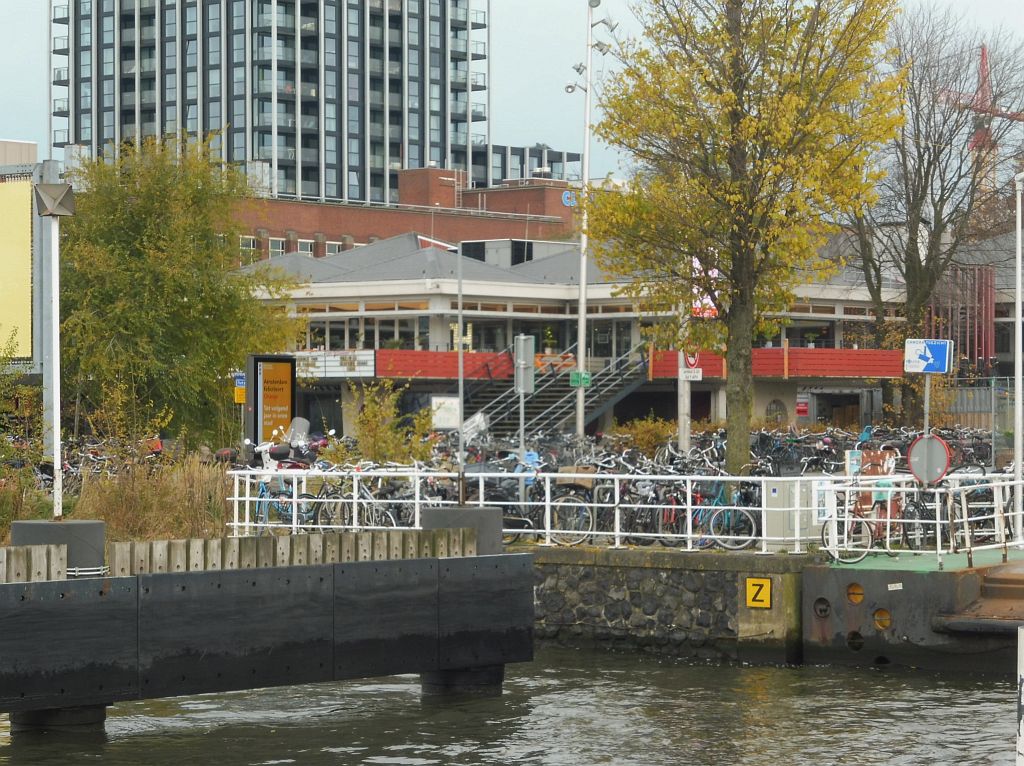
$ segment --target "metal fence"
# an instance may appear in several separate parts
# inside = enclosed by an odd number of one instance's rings
[[[1020,520],[1012,511],[1013,482],[1006,474],[949,476],[939,486],[924,488],[907,474],[851,478],[843,476],[757,477],[597,474],[580,470],[572,473],[467,473],[466,497],[469,505],[501,507],[506,542],[522,540],[548,545],[664,546],[682,550],[723,549],[802,553],[815,547],[842,561],[873,551],[943,557],[947,555],[1008,547],[1020,538]],[[458,474],[410,469],[363,471],[234,471],[232,534],[264,534],[419,527],[423,508],[456,506]]]

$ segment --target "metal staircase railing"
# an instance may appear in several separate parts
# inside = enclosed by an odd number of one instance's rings
[[[471,401],[475,393],[494,382],[494,378],[490,360],[486,361],[481,361],[471,370],[465,370],[464,375],[466,379],[464,386],[464,395],[467,402]],[[499,357],[508,354],[514,366],[514,357],[513,346],[511,344],[499,352]],[[475,373],[486,371],[486,378],[479,378],[475,377]],[[472,372],[473,377],[470,376]]]
[[[518,415],[518,406],[519,398],[514,385],[477,412],[483,413],[489,423],[496,423],[514,414]],[[561,374],[557,365],[549,364],[544,374],[535,380],[535,391],[526,397],[527,403],[552,385],[557,385]],[[564,353],[568,354],[574,352],[577,344],[573,344]]]
[[[646,379],[648,361],[646,353],[647,343],[641,342],[592,375],[591,385],[588,390],[588,399],[600,403],[607,393],[617,394],[626,390],[628,383]],[[543,427],[560,424],[575,412],[577,392],[573,390],[545,410],[532,418],[526,424],[525,429],[528,433]],[[587,416],[595,416],[604,408],[593,408]]]

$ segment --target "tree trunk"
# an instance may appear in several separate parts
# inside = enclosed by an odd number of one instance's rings
[[[728,332],[726,356],[727,368],[726,394],[728,439],[726,453],[726,471],[738,475],[744,465],[750,462],[749,435],[753,396],[752,349],[754,322],[753,304],[744,301],[735,303],[730,309],[727,322]]]

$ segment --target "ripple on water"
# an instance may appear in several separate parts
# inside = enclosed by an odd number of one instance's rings
[[[418,676],[274,689],[122,704],[111,709],[106,738],[86,743],[12,740],[4,722],[0,724],[0,764],[61,764],[98,762],[106,766],[178,766],[194,763],[255,766],[342,764],[554,766],[656,766],[741,764],[745,766],[855,766],[1012,765],[1016,693],[1012,683],[890,670],[875,672],[816,667],[766,668],[695,665],[632,656],[544,650],[533,663],[509,667],[503,697],[447,703],[420,700]]]

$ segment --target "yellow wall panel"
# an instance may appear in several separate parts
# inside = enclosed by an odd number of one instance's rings
[[[26,180],[0,183],[0,347],[6,344],[12,330],[16,330],[16,357],[31,358],[32,352],[32,181]]]

